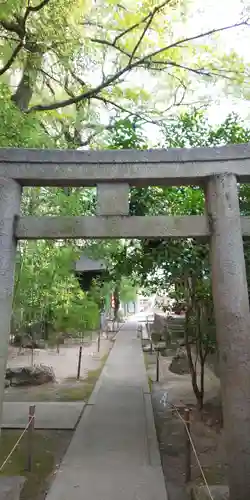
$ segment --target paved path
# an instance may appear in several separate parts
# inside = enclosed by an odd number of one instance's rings
[[[164,482],[154,424],[151,401],[140,342],[136,335],[136,323],[127,323],[118,335],[113,349],[110,354],[100,379],[84,412],[64,459],[47,496],[47,500],[167,500],[167,496]]]
[[[85,402],[38,402],[34,403],[30,402],[4,402],[3,407],[3,422],[2,424],[3,428],[25,428],[28,422],[29,405],[35,404],[36,408],[35,417],[35,429],[62,429],[73,430],[75,427],[79,419],[85,405]]]

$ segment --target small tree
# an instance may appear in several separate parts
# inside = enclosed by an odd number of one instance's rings
[[[216,347],[216,337],[212,297],[211,293],[210,280],[207,276],[200,276],[198,277],[193,274],[186,278],[184,282],[183,293],[179,294],[184,301],[186,312],[185,316],[184,335],[184,339],[191,377],[193,390],[197,400],[197,405],[199,410],[203,409],[205,386],[205,364],[208,354],[215,351]]]

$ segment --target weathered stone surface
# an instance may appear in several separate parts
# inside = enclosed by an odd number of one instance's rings
[[[55,381],[55,375],[52,367],[47,366],[43,365],[36,365],[34,366],[29,366],[13,368],[7,368],[6,373],[6,379],[10,380],[10,384],[14,386],[33,385],[41,385],[46,383]]]
[[[228,500],[229,498],[229,490],[228,486],[224,485],[211,485],[209,487],[213,500]],[[209,494],[208,489],[204,486],[195,486],[191,488],[191,499],[194,500],[211,500],[211,496]]]
[[[10,334],[10,327],[12,312],[12,297],[14,281],[16,248],[16,241],[13,235],[13,225],[14,217],[18,214],[20,209],[21,189],[20,185],[8,179],[1,178],[0,181],[0,426],[1,424],[2,402],[3,402],[4,388],[5,372]]]
[[[5,476],[1,476],[0,479],[0,499],[3,500],[19,500],[21,491],[26,480],[26,478],[21,476],[11,476],[9,477]]]
[[[161,341],[162,340],[162,336],[160,332],[153,331],[151,334],[152,342],[155,344]]]
[[[182,375],[187,374],[190,372],[188,360],[185,348],[179,348],[176,353],[172,360],[171,365],[170,363],[169,370],[173,373],[174,373]]]
[[[158,332],[164,334],[164,333],[167,329],[167,319],[165,315],[157,314],[155,314],[154,317],[153,328]]]
[[[227,175],[215,176],[208,181],[206,190],[207,212],[211,220],[212,238],[211,236],[210,258],[212,274],[212,287],[217,340],[220,357],[220,377],[225,426],[225,446],[227,457],[228,479],[231,499],[244,500],[250,498],[250,435],[249,431],[250,393],[249,375],[250,355],[249,329],[250,317],[248,291],[240,215],[240,208],[238,194],[238,177],[232,173]]]
[[[172,341],[177,340],[175,341],[180,340],[184,338],[185,319],[185,315],[176,315],[172,316],[167,317],[167,325],[170,336]]]
[[[124,183],[115,184],[101,184],[97,185],[97,202],[96,215],[108,216],[113,215],[129,215],[129,185]]]
[[[155,314],[153,323],[150,326],[150,331],[152,340],[154,343],[158,343],[164,340],[167,344],[168,343],[170,339],[167,324],[167,319],[165,315],[157,314]]]
[[[200,237],[209,236],[209,226],[206,216],[122,216],[110,215],[108,216],[49,216],[38,217],[28,216],[21,217],[16,220],[15,235],[18,239],[40,239],[44,238],[48,239],[63,238],[83,238],[88,239],[95,238],[99,239],[108,238],[157,238],[161,237],[165,238],[170,237]]]
[[[54,150],[0,149],[0,176],[5,177],[11,177],[24,185],[93,186],[99,183],[116,182],[124,182],[141,187],[145,185],[174,185],[185,185],[199,185],[202,178],[206,178],[212,175],[233,171],[242,182],[249,182],[250,178],[250,148],[249,144],[238,144],[219,147],[193,148],[143,151],[133,150],[77,151]]]
[[[17,219],[15,227],[15,235],[17,239],[31,239],[82,238],[89,239],[94,238],[98,239],[111,238],[133,238],[142,239],[146,238],[195,237],[208,237],[210,234],[208,222],[206,216],[162,216],[109,216],[108,217],[102,216],[45,216],[41,217],[29,216],[24,216]],[[250,236],[250,217],[241,216],[242,235]]]
[[[148,345],[143,346],[143,351],[146,352],[151,352],[152,349],[151,344],[146,344]]]
[[[35,419],[34,423],[35,429],[51,429],[74,430],[85,405],[84,401],[78,402],[50,402],[47,401],[43,402],[35,402]],[[24,429],[26,426],[28,421],[29,407],[34,403],[25,401],[21,402],[9,402],[5,401],[3,407],[2,428],[9,429]]]

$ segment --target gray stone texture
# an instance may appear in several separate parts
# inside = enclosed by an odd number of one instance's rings
[[[144,238],[199,237],[209,237],[210,233],[208,222],[206,216],[134,216],[130,217],[122,216],[111,216],[107,217],[101,216],[96,217],[92,216],[75,216],[41,217],[26,216],[16,219],[15,234],[18,239],[31,239],[82,238],[86,239],[121,238],[133,238],[140,239]],[[242,216],[241,219],[242,235],[246,236],[250,236],[250,217]]]
[[[177,374],[182,375],[190,373],[190,367],[188,359],[186,349],[183,347],[179,347],[181,348],[178,348],[176,353],[173,358],[169,366],[169,370],[173,373]]]
[[[0,499],[3,500],[19,500],[21,491],[26,480],[26,478],[21,476],[0,476]]]
[[[131,185],[168,185],[201,184],[201,179],[216,174],[234,172],[241,181],[245,182],[250,180],[250,144],[241,144],[213,148],[209,147],[188,149],[152,150],[147,151],[129,150],[81,151],[8,149],[0,148],[0,176],[10,177],[17,180],[26,185],[95,186],[99,183],[127,182]]]
[[[45,217],[37,217],[27,216],[25,217],[20,217],[16,222],[15,234],[18,239],[43,239],[68,238],[101,239],[106,238],[110,239],[115,238],[143,238],[196,237],[208,237],[210,233],[206,216],[119,216],[97,217],[91,216],[73,217],[75,216]]]
[[[71,430],[74,429],[82,413],[85,403],[83,402],[38,402],[34,403],[30,402],[4,402],[3,405],[2,428],[22,429],[26,427],[28,420],[29,406],[35,404],[35,429],[67,429]]]
[[[228,467],[228,478],[231,498],[235,500],[245,500],[250,497],[250,399],[249,367],[250,363],[250,338],[249,334],[250,322],[249,305],[245,266],[238,195],[237,180],[233,174],[212,177],[209,181],[206,194],[208,215],[210,222],[212,235],[211,240],[211,257],[213,293],[217,338],[220,355],[220,375],[225,433],[225,439]]]
[[[13,236],[14,222],[15,215],[19,214],[21,194],[21,189],[19,185],[10,179],[0,179],[0,427],[1,423],[2,405],[5,381],[5,372],[8,353],[11,314],[12,310],[12,296],[14,280],[15,257],[16,251],[16,242]]]
[[[11,386],[27,386],[42,385],[51,382],[55,382],[56,378],[52,367],[43,365],[35,365],[31,366],[26,366],[7,368],[5,376],[7,380],[9,380]]]
[[[129,213],[129,185],[125,183],[118,183],[116,184],[101,184],[97,185],[97,203],[96,216],[126,215],[130,214]]]

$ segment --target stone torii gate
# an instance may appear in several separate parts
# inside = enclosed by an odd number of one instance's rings
[[[230,500],[250,500],[250,318],[243,248],[242,235],[250,236],[250,218],[240,216],[237,189],[237,182],[250,182],[250,144],[211,148],[136,151],[132,150],[92,151],[63,151],[12,149],[0,149],[0,401],[2,405],[12,303],[12,293],[17,239],[92,238],[134,238],[211,237],[211,260],[214,303],[221,368],[221,381],[224,417],[226,446],[229,468]],[[206,213],[201,216],[161,216],[129,217],[129,189],[130,185],[141,187],[151,185],[199,185],[206,190]],[[97,216],[69,217],[47,217],[19,216],[22,186],[97,186]]]

